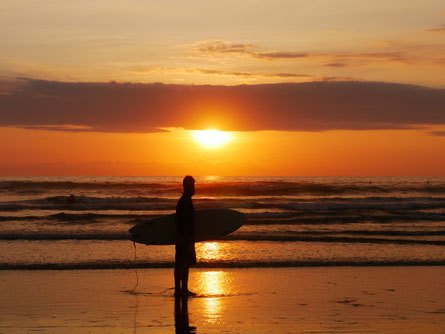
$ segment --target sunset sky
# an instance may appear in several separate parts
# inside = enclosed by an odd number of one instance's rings
[[[285,1],[248,0],[134,1],[112,0],[42,1],[2,0],[0,8],[0,175],[242,175],[445,175],[445,2],[441,0],[354,1],[350,0]],[[214,145],[193,130],[226,130],[224,142]]]

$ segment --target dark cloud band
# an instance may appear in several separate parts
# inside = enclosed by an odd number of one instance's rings
[[[224,130],[241,131],[273,130],[296,131],[318,131],[340,129],[387,129],[420,128],[430,125],[445,125],[445,90],[409,85],[373,82],[317,82],[230,86],[145,84],[123,83],[90,83],[25,80],[19,85],[15,84],[9,91],[4,82],[0,99],[0,125],[64,131],[139,132],[154,132],[167,127],[180,127],[191,129],[214,127]]]

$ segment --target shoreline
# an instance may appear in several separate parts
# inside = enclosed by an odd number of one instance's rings
[[[443,333],[445,329],[445,292],[442,288],[445,266],[418,266],[374,267],[310,267],[288,268],[192,268],[190,275],[190,289],[198,293],[198,297],[188,299],[186,312],[179,318],[171,288],[173,284],[173,270],[164,268],[138,269],[138,282],[134,270],[122,269],[104,270],[1,270],[0,293],[2,297],[0,328],[0,333],[19,333],[35,331],[46,333],[119,333],[131,331],[141,333],[173,333],[188,326],[197,328],[196,333],[219,333],[223,331],[241,333],[342,333],[346,332],[367,333]],[[132,291],[137,282],[136,291]]]
[[[212,269],[216,270],[233,269],[263,269],[306,268],[343,268],[382,267],[386,268],[391,267],[445,267],[445,261],[397,261],[365,262],[355,263],[338,261],[329,263],[309,262],[303,262],[299,263],[293,262],[278,262],[270,263],[266,262],[256,263],[219,263],[216,265],[211,262],[201,262],[191,268],[197,269]],[[168,263],[155,263],[117,264],[105,264],[103,265],[91,264],[30,264],[4,265],[0,264],[0,272],[7,271],[66,271],[91,270],[95,271],[100,270],[120,270],[143,269],[174,269],[174,262]]]

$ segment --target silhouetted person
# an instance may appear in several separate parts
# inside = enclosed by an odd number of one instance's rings
[[[183,186],[184,190],[182,196],[179,200],[176,207],[176,222],[178,229],[178,233],[175,246],[176,253],[175,256],[175,268],[174,272],[175,284],[175,295],[178,296],[181,294],[185,296],[193,294],[188,289],[189,266],[196,264],[196,257],[194,239],[194,208],[192,198],[195,192],[195,179],[191,176],[186,176],[183,180]]]
[[[69,204],[73,204],[77,202],[76,198],[72,193],[68,198],[67,196],[66,203]]]

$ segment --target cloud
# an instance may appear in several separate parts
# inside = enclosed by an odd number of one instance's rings
[[[0,95],[0,126],[13,126],[23,128],[68,131],[131,132],[147,132],[166,131],[161,128],[178,127],[189,129],[199,129],[214,127],[224,130],[241,131],[273,130],[296,131],[319,131],[341,129],[359,130],[364,129],[401,129],[420,128],[445,124],[445,90],[409,85],[373,82],[340,81],[334,77],[321,82],[291,83],[231,86],[151,84],[133,83],[92,83],[25,80],[7,95]]]
[[[427,31],[432,32],[445,32],[445,24],[442,24],[437,27],[428,29]]]
[[[308,74],[286,73],[270,73],[248,72],[231,71],[219,70],[200,68],[179,68],[157,67],[146,68],[142,67],[138,67],[128,70],[131,72],[141,74],[151,74],[156,72],[161,73],[189,73],[207,75],[217,75],[226,76],[245,77],[268,78],[315,78],[315,76]]]
[[[252,44],[235,44],[218,40],[211,41],[202,41],[195,43],[193,47],[188,51],[192,52],[218,56],[230,54],[241,56],[246,56],[258,59],[271,61],[276,60],[303,59],[313,59],[330,62],[326,66],[334,64],[341,64],[342,67],[347,66],[346,62],[357,65],[369,62],[383,61],[409,63],[413,63],[415,60],[407,56],[402,52],[382,52],[360,53],[341,53],[331,52],[319,53],[280,51],[261,51],[259,46]]]
[[[345,59],[357,60],[362,61],[384,61],[397,62],[409,64],[414,62],[414,59],[407,57],[403,52],[397,51],[399,52],[380,52],[366,53],[336,54],[332,54],[332,57],[336,58]]]
[[[348,66],[348,64],[347,64],[343,62],[344,63],[328,63],[323,66],[330,67],[339,68]]]
[[[158,72],[167,72],[168,70],[168,68],[162,66],[158,66],[150,67],[149,68],[145,67],[137,66],[139,67],[134,67],[128,70],[130,72],[141,74],[150,74]]]
[[[278,73],[250,72],[231,71],[200,68],[173,68],[159,67],[155,69],[151,68],[145,69],[143,68],[133,69],[129,71],[141,74],[153,73],[154,71],[165,73],[172,73],[191,74],[225,76],[244,78],[272,78],[276,79],[289,78],[300,78],[307,79],[304,81],[357,81],[353,78],[344,76],[318,76],[309,74],[293,73],[280,72]]]
[[[57,131],[78,132],[90,132],[95,130],[91,126],[77,125],[66,124],[54,125],[47,125],[41,124],[43,125],[16,125],[14,126],[26,129],[43,130]]]
[[[229,43],[222,41],[217,40],[213,41],[205,41],[196,43],[194,48],[189,51],[193,52],[213,54],[227,54],[246,55],[255,58],[268,60],[283,59],[290,59],[307,57],[308,55],[306,53],[294,52],[264,52],[257,50],[258,46],[251,44],[237,44]]]
[[[430,134],[434,136],[445,136],[445,131],[430,131],[432,132],[427,132]]]
[[[208,75],[221,75],[228,76],[245,77],[268,78],[314,78],[314,76],[307,74],[285,73],[263,73],[247,72],[227,71],[207,69],[197,68],[193,68],[191,69],[184,69],[184,71],[190,73],[194,73]]]
[[[308,57],[308,54],[304,53],[292,52],[258,52],[251,55],[257,58],[269,60],[278,59],[288,59],[301,58]]]
[[[196,42],[197,48],[191,50],[204,53],[245,53],[249,54],[254,51],[250,51],[258,47],[252,44],[232,44],[217,40],[212,41]]]

